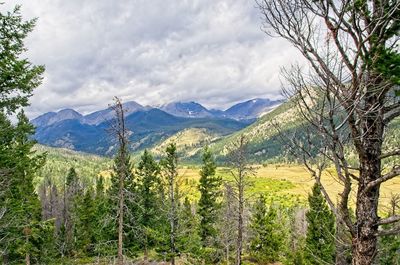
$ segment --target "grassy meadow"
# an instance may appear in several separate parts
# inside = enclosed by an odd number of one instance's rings
[[[307,204],[307,194],[311,191],[311,188],[314,183],[313,179],[305,167],[298,165],[271,164],[269,165],[253,165],[254,171],[254,175],[249,177],[250,183],[247,193],[250,200],[261,194],[265,194],[270,202],[278,203],[283,205],[290,204]],[[182,184],[182,193],[193,200],[198,199],[199,194],[196,188],[199,178],[200,166],[183,166],[180,170],[180,177]],[[392,194],[399,193],[400,189],[400,179],[396,178],[389,181],[382,186],[380,200],[380,210],[386,213],[386,207],[389,203]],[[328,192],[332,198],[337,198],[342,189],[342,187],[334,173],[334,169],[329,169],[323,174],[322,181]],[[229,168],[219,167],[216,173],[228,182],[233,181],[233,178]],[[357,188],[354,182],[351,203],[353,206],[355,202],[355,192]]]
[[[265,164],[263,165],[253,165],[253,174],[249,176],[249,185],[247,189],[247,196],[250,201],[254,200],[261,194],[266,195],[267,199],[270,203],[278,203],[283,205],[306,204],[308,195],[314,182],[311,176],[304,166],[293,164]],[[87,184],[94,184],[96,177],[100,174],[107,179],[111,177],[112,160],[108,158],[72,151],[67,149],[51,148],[39,145],[35,147],[39,153],[43,152],[47,152],[47,160],[45,165],[39,173],[36,182],[39,183],[45,178],[50,178],[56,183],[62,183],[70,167],[74,167],[83,181]],[[182,198],[187,197],[193,201],[198,200],[199,194],[197,187],[200,176],[199,173],[200,169],[200,165],[187,165],[183,164],[180,168],[179,173],[179,182]],[[386,211],[386,205],[388,205],[392,194],[399,193],[400,189],[400,178],[395,178],[382,185],[380,200],[382,213]],[[336,198],[340,192],[342,187],[335,174],[333,168],[327,170],[323,176],[322,181],[328,192],[332,198]],[[222,177],[223,180],[229,183],[233,181],[233,177],[230,169],[226,167],[218,167],[217,171],[217,175]],[[353,190],[352,205],[354,205],[355,198],[354,197],[356,187],[354,182]]]

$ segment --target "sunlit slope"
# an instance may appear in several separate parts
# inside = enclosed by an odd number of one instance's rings
[[[101,172],[105,172],[111,169],[112,161],[108,158],[71,150],[64,148],[54,148],[41,145],[36,145],[34,149],[39,153],[46,153],[46,162],[42,169],[37,173],[36,184],[40,183],[44,178],[49,179],[59,185],[64,182],[64,179],[68,173],[68,170],[73,166],[81,178],[86,184],[93,184],[96,178]]]

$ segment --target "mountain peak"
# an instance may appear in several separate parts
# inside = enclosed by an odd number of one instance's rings
[[[32,124],[38,127],[43,126],[48,126],[55,123],[65,120],[81,120],[83,117],[80,113],[72,109],[68,108],[61,110],[57,112],[49,112],[39,116],[36,118],[32,120]]]
[[[224,111],[224,114],[235,119],[248,119],[257,118],[267,111],[276,106],[282,102],[282,100],[273,100],[261,98],[255,98],[250,100],[236,104]]]
[[[208,111],[205,107],[198,103],[193,101],[186,102],[182,102],[180,101],[178,102],[174,102],[161,106],[160,109],[172,115],[180,117],[200,118],[213,116],[213,114]]]

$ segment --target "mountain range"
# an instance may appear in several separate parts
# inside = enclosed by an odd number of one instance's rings
[[[243,129],[253,123],[256,119],[280,105],[282,100],[252,99],[235,105],[225,110],[210,110],[195,102],[174,102],[157,107],[143,106],[136,102],[132,101],[123,104],[125,112],[127,128],[131,131],[130,136],[131,148],[133,152],[139,152],[145,148],[156,148],[166,141],[170,141],[178,136],[183,136],[199,140],[185,148],[193,147],[208,141],[216,141]],[[109,155],[114,153],[116,144],[112,136],[108,134],[107,130],[114,115],[112,108],[107,108],[83,115],[72,109],[64,109],[57,112],[49,112],[39,116],[31,121],[36,127],[35,139],[41,144],[103,155]]]
[[[231,145],[242,135],[246,136],[248,143],[248,152],[249,160],[259,163],[265,162],[266,160],[280,162],[289,158],[285,155],[287,150],[278,133],[277,126],[286,134],[300,133],[304,131],[304,121],[297,111],[293,99],[284,102],[257,99],[239,103],[224,111],[220,110],[208,110],[196,102],[180,103],[173,103],[155,108],[148,106],[144,107],[134,102],[128,102],[124,104],[127,113],[126,120],[127,127],[130,131],[130,146],[134,158],[138,157],[145,148],[150,150],[156,157],[161,157],[168,143],[175,142],[181,160],[196,163],[201,161],[201,151],[205,145],[209,146],[213,153],[220,162],[226,160]],[[77,151],[109,156],[115,153],[116,141],[107,133],[113,113],[110,108],[83,115],[71,109],[62,110],[56,113],[52,112],[46,113],[31,121],[36,127],[35,139],[40,143],[48,146],[68,148]],[[395,119],[388,128],[388,136],[384,143],[385,148],[391,150],[398,145],[398,135],[400,135],[400,119]],[[265,107],[260,107],[262,101]]]

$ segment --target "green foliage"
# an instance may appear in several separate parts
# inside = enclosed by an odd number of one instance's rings
[[[198,205],[198,213],[200,217],[200,223],[199,232],[202,240],[203,246],[210,246],[210,242],[217,232],[215,227],[215,223],[217,219],[217,212],[220,207],[219,199],[221,195],[221,191],[220,190],[222,181],[221,177],[215,176],[216,172],[216,165],[211,152],[208,148],[205,148],[202,159],[203,163],[202,167],[200,171],[200,179],[198,188],[200,192],[200,199]]]
[[[168,212],[169,230],[168,234],[169,240],[169,248],[167,252],[168,258],[173,259],[176,257],[177,253],[176,245],[177,235],[178,217],[179,189],[177,184],[178,170],[178,160],[176,144],[171,142],[167,147],[165,153],[166,157],[161,161],[162,169],[166,179],[168,189],[166,198],[168,199],[167,206]]]
[[[35,20],[24,21],[20,13],[20,7],[16,6],[13,11],[5,13],[0,12],[0,138],[0,233],[1,242],[0,253],[11,262],[19,263],[26,257],[34,261],[40,259],[43,243],[49,241],[44,236],[43,231],[49,224],[41,222],[41,209],[39,201],[34,189],[33,180],[35,174],[44,162],[44,156],[36,154],[32,149],[34,143],[29,137],[34,133],[34,129],[21,108],[28,105],[28,99],[31,95],[33,90],[41,83],[44,67],[31,64],[27,59],[19,58],[26,50],[24,46],[24,40],[35,25]],[[12,125],[9,116],[16,115],[17,123]]]
[[[136,188],[135,193],[135,199],[136,219],[136,223],[135,236],[140,245],[140,248],[144,251],[144,255],[147,257],[149,249],[154,247],[158,241],[159,229],[162,224],[162,217],[163,213],[161,208],[162,202],[162,194],[160,194],[160,187],[161,183],[160,168],[158,164],[147,150],[145,150],[139,162],[135,172],[135,183]]]
[[[28,105],[28,98],[32,95],[32,91],[41,84],[44,67],[31,64],[27,59],[20,59],[21,55],[26,51],[24,40],[33,29],[37,20],[24,21],[20,13],[20,6],[16,6],[13,11],[5,13],[0,12],[0,100],[0,110],[5,111],[9,113],[13,113],[20,108]]]
[[[74,213],[74,230],[75,237],[74,244],[74,248],[77,256],[91,256],[95,254],[94,250],[94,246],[97,242],[96,241],[96,226],[98,225],[96,215],[97,217],[97,212],[96,201],[94,197],[94,193],[92,188],[88,188],[84,195],[77,196],[74,202],[75,206]]]
[[[278,213],[276,207],[272,206],[267,208],[265,196],[260,196],[253,208],[253,213],[251,219],[250,227],[251,231],[250,252],[253,257],[257,259],[258,262],[265,263],[279,261],[283,248],[284,236],[280,222],[278,219]]]
[[[195,258],[200,258],[201,250],[201,238],[197,232],[199,224],[198,225],[199,221],[192,208],[190,201],[186,197],[179,215],[178,240],[177,244],[177,248],[180,253],[184,253]]]
[[[35,180],[35,184],[39,185],[46,179],[51,179],[59,189],[63,187],[66,174],[72,166],[76,172],[80,177],[81,182],[86,186],[93,185],[93,181],[101,172],[106,172],[112,168],[112,160],[108,158],[82,153],[60,148],[54,148],[41,145],[35,145],[34,148],[37,152],[46,153],[46,163],[39,171]],[[104,179],[104,185],[108,186],[108,179]]]
[[[306,214],[306,217],[308,224],[306,239],[305,253],[305,257],[307,264],[319,264],[334,263],[335,259],[335,219],[333,214],[328,207],[320,189],[320,186],[316,183],[313,187],[312,192],[309,196],[308,200],[310,209]]]
[[[0,220],[0,237],[3,241],[1,250],[9,253],[9,259],[21,260],[25,254],[37,254],[40,248],[38,244],[37,236],[35,227],[39,225],[41,219],[40,204],[33,185],[33,179],[36,172],[44,162],[44,156],[35,154],[31,149],[34,144],[29,137],[33,133],[33,128],[29,123],[23,112],[18,113],[18,123],[14,126],[1,111],[0,114],[0,183],[2,187],[0,192],[1,210],[4,211],[4,215]]]

